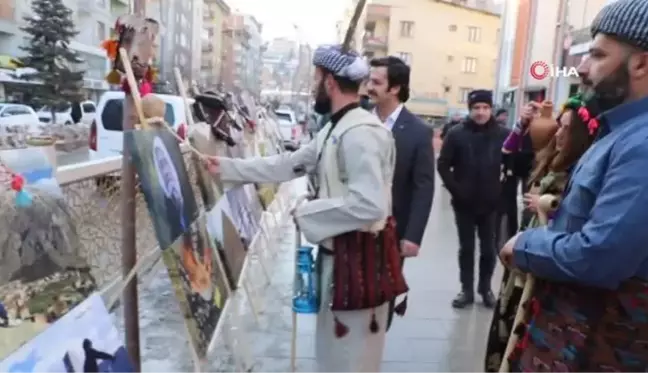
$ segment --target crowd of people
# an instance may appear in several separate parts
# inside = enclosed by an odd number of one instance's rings
[[[450,195],[458,233],[460,292],[452,302],[454,308],[470,307],[477,294],[494,312],[484,371],[643,371],[648,368],[648,249],[648,231],[641,226],[648,218],[648,85],[648,0],[619,0],[605,7],[593,22],[590,52],[577,69],[583,84],[582,93],[569,99],[554,117],[551,103],[527,103],[512,130],[505,127],[508,113],[493,110],[493,94],[487,90],[475,90],[468,95],[468,117],[454,119],[443,129],[443,143],[436,164],[444,185]],[[328,119],[310,143],[293,152],[270,157],[250,159],[207,158],[208,170],[228,182],[282,182],[309,174],[318,176],[314,193],[294,207],[293,218],[308,241],[318,245],[317,271],[320,300],[316,336],[316,360],[318,371],[380,371],[385,336],[395,314],[404,315],[407,301],[395,304],[396,297],[408,292],[402,273],[405,258],[417,257],[434,196],[435,158],[432,147],[432,130],[408,109],[410,67],[395,56],[375,59],[368,65],[362,57],[342,46],[321,46],[315,52],[314,110]],[[497,257],[506,267],[499,296],[490,288]],[[524,194],[525,213],[519,221],[516,197],[521,186]],[[475,230],[479,239],[479,273],[474,284]]]

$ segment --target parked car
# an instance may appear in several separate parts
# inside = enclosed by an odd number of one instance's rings
[[[279,109],[274,111],[278,123],[280,134],[283,140],[284,146],[292,148],[299,147],[299,144],[301,136],[301,128],[298,123],[294,111],[287,109]]]
[[[0,103],[0,128],[3,132],[7,127],[20,126],[27,126],[29,131],[30,132],[35,133],[39,132],[39,121],[38,117],[33,109],[27,105],[17,104]]]
[[[84,101],[79,103],[80,107],[81,115],[80,123],[90,125],[95,118],[96,112],[96,106],[94,102],[90,101]],[[56,124],[61,124],[70,125],[74,123],[72,116],[72,104],[67,104],[55,110]],[[47,124],[52,123],[52,116],[50,106],[44,106],[36,112],[41,123]]]
[[[102,95],[97,106],[97,115],[90,128],[89,147],[95,154],[90,155],[93,157],[100,157],[121,154],[123,150],[123,115],[124,93],[120,91],[108,91]],[[187,125],[185,121],[185,107],[181,97],[175,95],[155,94],[166,103],[165,119],[183,139],[187,132]],[[190,99],[190,106],[195,100]]]

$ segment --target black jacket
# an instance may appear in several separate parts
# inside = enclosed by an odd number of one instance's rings
[[[444,141],[438,160],[438,171],[445,185],[451,194],[453,206],[457,209],[470,210],[479,213],[489,213],[498,209],[501,199],[502,186],[500,182],[502,155],[501,148],[509,132],[506,128],[499,126],[492,118],[487,124],[480,126],[468,119],[449,130]]]
[[[444,125],[440,134],[440,138],[443,139],[444,139],[450,129],[461,123],[461,121],[459,121],[451,120]]]
[[[394,137],[396,149],[396,162],[392,188],[392,197],[393,215],[396,220],[398,237],[420,245],[426,228],[433,201],[435,176],[434,165],[434,153],[432,147],[433,131],[424,121],[404,107],[393,126],[392,133]]]

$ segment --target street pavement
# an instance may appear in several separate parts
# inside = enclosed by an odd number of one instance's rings
[[[451,307],[451,299],[459,292],[456,232],[448,195],[437,177],[435,198],[424,240],[419,257],[405,260],[405,272],[410,288],[407,313],[403,318],[397,317],[387,335],[382,371],[391,372],[482,371],[486,338],[492,312],[478,303],[469,309],[455,310]],[[240,308],[240,318],[235,326],[238,344],[247,346],[249,351],[245,354],[248,367],[258,372],[289,372],[291,325],[291,302],[293,274],[294,228],[289,225],[278,235],[282,239],[275,244],[276,258],[265,264],[271,268],[271,285],[256,287],[254,294],[255,302],[260,309],[259,321],[255,322],[249,309],[245,304]],[[185,335],[183,318],[164,268],[160,266],[158,271],[140,285],[140,317],[143,371],[192,371],[189,343],[179,336]],[[314,370],[314,315],[300,315],[298,321],[297,371],[307,372]],[[236,369],[231,352],[221,335],[213,352],[208,355],[204,371],[232,371]],[[261,272],[258,267],[247,269],[258,286]],[[499,263],[494,283],[498,283],[502,275]],[[116,318],[121,326],[121,310],[117,309]],[[223,329],[232,330],[232,324],[228,321]]]

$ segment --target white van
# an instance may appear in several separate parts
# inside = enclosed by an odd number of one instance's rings
[[[276,117],[279,128],[280,133],[283,140],[284,145],[298,146],[299,142],[300,132],[301,132],[294,111],[287,109],[278,109],[274,111]]]
[[[97,156],[109,156],[122,153],[123,149],[123,129],[122,125],[123,117],[123,106],[125,94],[121,91],[108,91],[102,95],[97,107],[97,115],[90,128],[89,148],[96,153],[91,155],[93,158]],[[165,119],[183,139],[186,136],[187,128],[185,112],[185,108],[182,97],[174,95],[155,94],[166,103]],[[189,98],[189,105],[193,104],[194,100]]]

